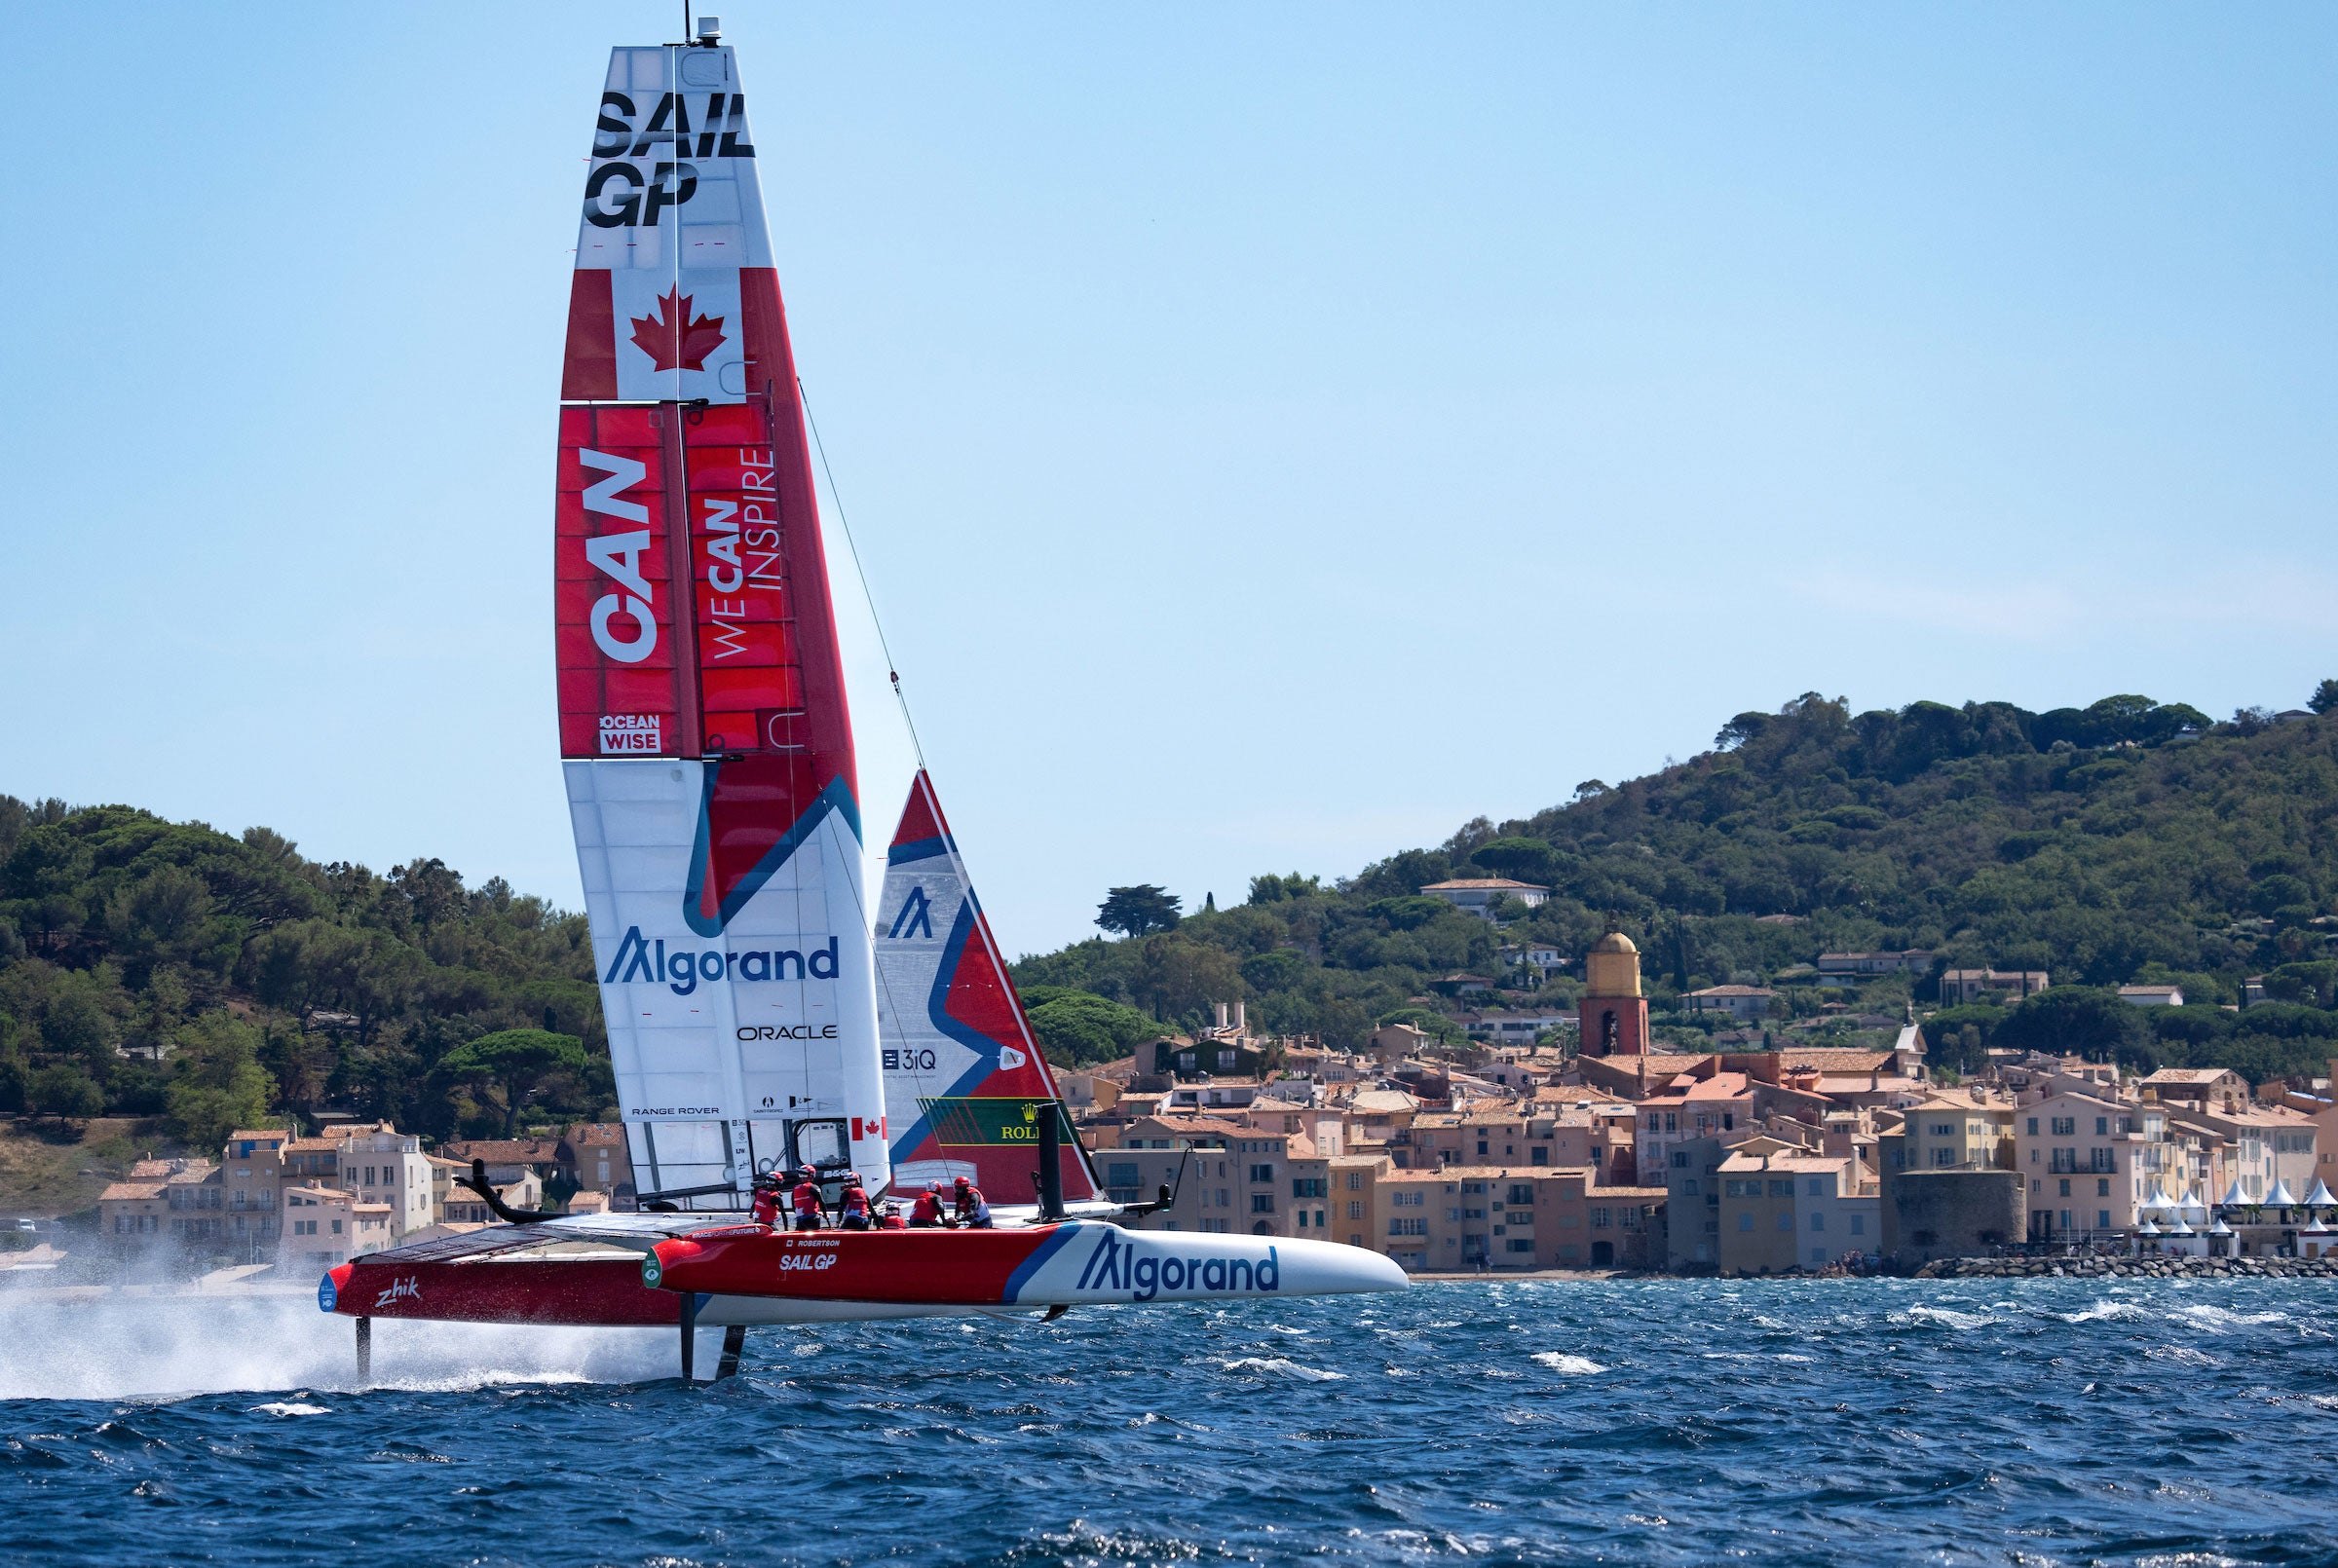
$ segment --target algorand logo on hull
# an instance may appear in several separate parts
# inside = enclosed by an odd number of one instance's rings
[[[1129,1291],[1134,1301],[1149,1301],[1160,1293],[1235,1292],[1258,1293],[1279,1291],[1279,1260],[1275,1247],[1268,1246],[1263,1259],[1153,1255],[1151,1237],[1144,1245],[1122,1240],[1119,1231],[1108,1228],[1087,1259],[1075,1288]]]
[[[691,995],[698,986],[728,980],[753,983],[806,979],[834,980],[839,975],[840,946],[837,936],[827,936],[825,946],[808,953],[798,950],[731,951],[688,948],[677,943],[670,951],[666,939],[646,939],[639,925],[629,926],[607,972],[602,976],[602,984],[664,983],[678,995]]]

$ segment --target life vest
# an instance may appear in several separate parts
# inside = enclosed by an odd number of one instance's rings
[[[754,1189],[751,1216],[752,1222],[769,1226],[776,1224],[779,1212],[779,1194],[775,1187],[765,1186]]]
[[[939,1196],[931,1192],[924,1192],[917,1197],[914,1204],[910,1223],[917,1226],[937,1226],[941,1223],[942,1212]]]
[[[843,1200],[843,1209],[847,1217],[868,1218],[870,1211],[869,1200],[864,1189],[856,1184],[846,1189]]]
[[[970,1224],[976,1227],[989,1227],[992,1222],[991,1212],[986,1200],[978,1187],[969,1186],[960,1189],[958,1196],[958,1215],[962,1223]]]
[[[798,1215],[820,1216],[822,1210],[818,1188],[814,1182],[807,1180],[796,1185],[793,1194],[793,1208]]]
[[[897,1207],[889,1207],[882,1213],[876,1228],[887,1230],[899,1230],[907,1228],[907,1223],[898,1211]]]

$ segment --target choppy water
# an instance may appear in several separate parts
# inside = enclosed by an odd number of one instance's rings
[[[1490,1563],[2327,1563],[2338,1560],[2338,1288],[2310,1282],[1852,1282],[1438,1284],[1380,1298],[1078,1312],[1058,1323],[977,1321],[752,1331],[741,1377],[693,1389],[672,1380],[670,1336],[379,1325],[376,1389],[350,1393],[349,1325],[290,1302],[218,1312],[125,1303],[80,1317],[0,1298],[0,1545],[11,1562],[636,1565],[1476,1560]]]

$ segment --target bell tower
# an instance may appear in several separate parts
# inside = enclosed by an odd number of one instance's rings
[[[1579,1002],[1580,1053],[1589,1056],[1638,1055],[1648,1051],[1648,1004],[1640,989],[1640,955],[1637,947],[1611,923],[1608,932],[1592,947],[1586,961],[1586,987]]]

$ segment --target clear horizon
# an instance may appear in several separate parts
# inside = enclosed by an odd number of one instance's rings
[[[714,5],[744,71],[800,368],[937,781],[1003,946],[1019,954],[1086,936],[1106,886],[1142,881],[1235,903],[1259,872],[1342,874],[1485,815],[1501,821],[1703,750],[1727,718],[1817,689],[1865,708],[1999,698],[2043,710],[2131,691],[2207,710],[2297,706],[2338,664],[2329,540],[2338,17],[2297,5],[2224,14],[2066,7],[1408,11],[1393,7],[1141,13]],[[548,554],[553,414],[580,169],[607,48],[667,39],[680,18],[664,3],[475,8],[324,9],[268,32],[217,14],[132,3],[97,18],[94,73],[33,72],[21,119],[63,130],[61,150],[25,161],[2,440],[21,489],[9,512],[5,791],[283,831],[312,856],[388,867],[418,854],[580,908],[553,735]],[[823,498],[860,729],[866,838],[888,839],[910,760],[833,503]],[[15,58],[49,58],[66,42],[48,13],[0,15]]]

